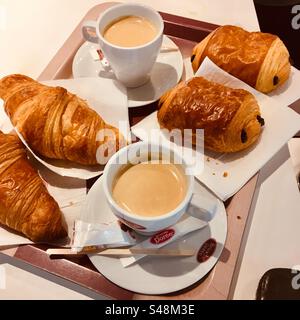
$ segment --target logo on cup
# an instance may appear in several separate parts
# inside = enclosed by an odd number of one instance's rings
[[[140,230],[144,230],[147,229],[143,226],[136,224],[132,222],[130,222],[122,218],[119,218],[119,220],[129,227],[132,227],[130,228]]]
[[[291,24],[293,29],[295,30],[299,30],[300,28],[300,4],[293,6],[292,11],[293,16],[295,13],[295,15],[292,19]]]
[[[151,243],[157,245],[161,244],[162,243],[166,242],[172,238],[175,234],[175,230],[173,229],[168,229],[154,235],[150,240]]]

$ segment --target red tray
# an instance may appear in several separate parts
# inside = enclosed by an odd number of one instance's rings
[[[3,251],[2,252],[42,269],[113,299],[227,299],[232,296],[234,285],[234,273],[245,227],[257,180],[257,174],[234,196],[225,203],[228,220],[228,234],[225,246],[219,261],[210,273],[202,280],[190,287],[182,291],[165,296],[146,296],[125,290],[112,283],[101,275],[86,256],[66,259],[51,260],[45,252],[48,246],[27,245]],[[165,24],[165,33],[177,44],[185,58],[190,57],[192,49],[196,43],[200,41],[218,26],[165,13],[161,13]],[[75,54],[84,41],[81,32],[81,23],[77,27],[40,76],[38,80],[72,78],[72,62]],[[130,122],[132,126],[158,108],[156,103],[146,106],[130,109]],[[101,12],[116,3],[109,2],[95,6],[84,16],[83,20],[96,19]],[[295,109],[299,108],[299,103],[294,104]],[[94,182],[89,181],[88,186]]]

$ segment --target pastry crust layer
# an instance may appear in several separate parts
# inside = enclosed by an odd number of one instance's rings
[[[103,119],[93,110],[91,109],[85,101],[61,87],[50,87],[39,83],[28,77],[21,75],[11,75],[0,80],[0,96],[5,102],[4,107],[13,124],[17,128],[31,148],[39,154],[48,158],[66,160],[85,165],[97,165],[97,152],[101,146],[105,152],[100,161],[105,160],[107,156],[125,145],[125,141],[118,129],[105,123]]]
[[[234,89],[209,81],[202,77],[196,77],[186,82],[182,82],[174,88],[166,93],[161,99],[159,104],[158,119],[161,127],[170,130],[179,129],[183,132],[184,129],[192,129],[194,133],[196,129],[204,129],[205,141],[205,147],[211,150],[219,152],[236,152],[247,148],[253,144],[258,138],[261,132],[260,115],[259,107],[256,100],[252,94],[245,90],[239,89]]]
[[[194,48],[192,58],[192,65],[195,72],[206,57],[210,58],[214,63],[227,72],[260,91],[267,93],[273,90],[280,85],[281,85],[288,79],[290,72],[289,52],[281,40],[276,36],[271,34],[259,32],[249,32],[239,27],[233,26],[222,26],[215,30]]]
[[[65,237],[67,233],[63,226],[62,216],[58,205],[48,192],[42,180],[36,171],[32,167],[27,159],[26,150],[17,136],[3,134],[0,130],[0,223],[13,229],[23,234],[34,242],[42,242],[49,241]]]

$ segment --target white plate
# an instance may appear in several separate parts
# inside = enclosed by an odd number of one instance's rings
[[[179,257],[147,257],[126,268],[122,266],[119,258],[90,255],[90,259],[97,269],[108,279],[119,286],[128,290],[144,294],[165,294],[181,290],[195,283],[205,276],[213,267],[218,260],[225,244],[227,231],[227,220],[225,208],[222,202],[216,198],[204,187],[199,183],[195,182],[195,193],[202,193],[218,202],[218,209],[215,218],[210,222],[208,226],[198,231],[192,233],[169,245],[169,248],[185,247],[199,249],[207,239],[214,238],[217,242],[217,246],[213,255],[206,262],[198,263],[196,257],[181,258]],[[89,192],[85,204],[82,208],[81,220],[93,223],[113,222],[116,218],[108,207],[102,187],[102,178],[101,176]]]
[[[180,50],[164,52],[160,52],[151,74],[151,80],[146,84],[137,88],[128,88],[128,107],[137,107],[149,104],[159,99],[164,92],[171,88],[179,82],[183,73],[183,59]],[[79,49],[74,57],[72,69],[74,78],[89,77],[102,77],[107,76],[108,73],[104,71],[103,67],[100,61],[94,61],[90,52],[92,49],[97,50],[100,46],[87,42],[85,42]],[[178,48],[172,40],[166,36],[163,37],[163,46],[165,47]]]
[[[45,84],[51,86],[60,86],[65,88],[69,91],[76,94],[83,99],[87,100],[89,107],[96,111],[105,121],[107,123],[119,128],[119,120],[120,121],[124,121],[127,125],[120,128],[121,132],[128,140],[129,125],[126,88],[116,81],[115,80],[99,78],[83,78],[81,79],[55,80],[42,82]],[[100,175],[103,171],[103,166],[86,166],[67,161],[49,159],[38,155],[31,150],[26,142],[18,132],[20,138],[28,149],[39,162],[55,173],[63,176],[87,180]]]

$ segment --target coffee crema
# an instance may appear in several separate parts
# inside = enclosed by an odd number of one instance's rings
[[[118,19],[109,24],[105,29],[103,33],[103,37],[112,44],[117,45],[123,47],[134,47],[143,45],[153,40],[159,31],[156,28],[149,20],[144,17],[136,16],[126,16]]]
[[[184,200],[187,190],[187,180],[183,169],[180,165],[176,165],[171,163],[152,162],[142,163],[128,167],[121,171],[115,180],[112,191],[113,197],[117,204],[128,212],[137,215],[145,217],[157,217],[168,213],[176,208]]]

